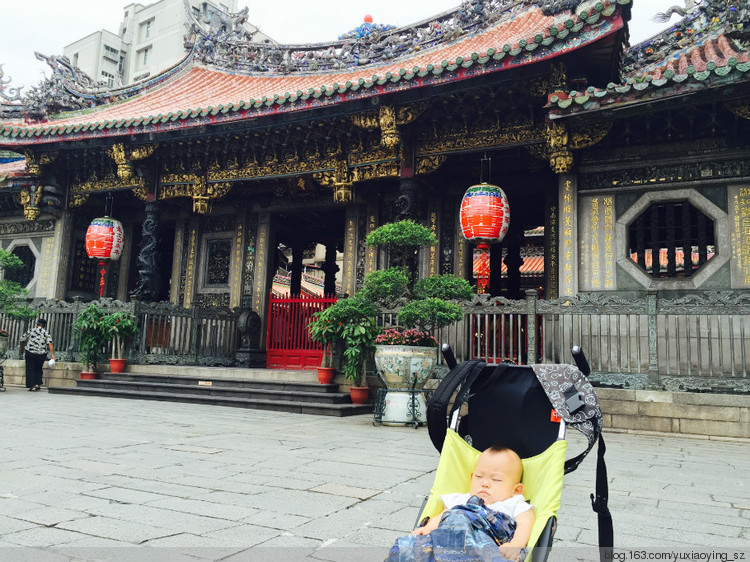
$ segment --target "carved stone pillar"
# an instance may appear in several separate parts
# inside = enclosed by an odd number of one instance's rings
[[[400,180],[399,191],[399,195],[396,202],[396,206],[398,213],[396,220],[415,219],[417,214],[417,202],[419,186],[416,180],[412,178],[404,178]]]
[[[159,218],[159,206],[155,203],[147,203],[145,207],[146,217],[142,226],[142,235],[140,249],[137,260],[138,280],[138,285],[130,295],[144,301],[153,301],[159,298],[161,283],[161,276],[158,268],[159,262],[158,234]]]
[[[261,347],[265,346],[264,336],[265,332],[267,306],[274,273],[273,268],[274,257],[276,250],[276,238],[272,229],[273,223],[271,212],[263,212],[259,214],[256,239],[256,249],[254,275],[253,302],[253,309],[261,318],[263,325],[261,332]]]
[[[326,243],[325,261],[323,266],[323,270],[325,274],[324,285],[324,295],[327,296],[335,295],[336,291],[336,273],[340,270],[336,262],[336,243]]]
[[[346,210],[345,225],[344,252],[344,266],[342,284],[342,288],[343,292],[349,295],[354,295],[356,288],[356,272],[357,252],[359,240],[358,231],[358,223],[360,210],[356,207],[351,207]]]
[[[560,266],[559,279],[559,294],[560,298],[577,296],[578,290],[578,237],[577,204],[577,178],[575,174],[560,174],[559,179],[559,226],[558,230],[559,242],[558,258]]]

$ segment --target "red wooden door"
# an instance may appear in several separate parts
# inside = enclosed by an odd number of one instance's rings
[[[336,302],[336,298],[326,298],[307,295],[278,297],[272,294],[270,298],[267,327],[267,368],[303,369],[314,369],[320,365],[323,353],[323,346],[310,340],[307,326],[312,320],[312,315],[316,312],[321,311]]]

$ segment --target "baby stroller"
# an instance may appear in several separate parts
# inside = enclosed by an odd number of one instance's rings
[[[601,437],[602,417],[592,385],[585,376],[590,372],[581,348],[574,347],[572,352],[578,367],[570,365],[544,365],[522,366],[510,364],[488,365],[482,361],[470,360],[457,365],[449,346],[443,345],[443,352],[450,370],[430,398],[427,409],[428,432],[433,443],[441,454],[434,483],[417,521],[439,514],[442,509],[441,495],[453,492],[468,492],[471,474],[480,452],[493,445],[501,445],[515,450],[523,460],[524,470],[523,481],[526,499],[536,507],[536,516],[529,544],[529,556],[536,562],[543,562],[547,559],[557,525],[556,513],[559,508],[564,473],[574,471],[598,439],[598,452],[596,494],[591,495],[593,509],[598,514],[600,554],[603,561],[613,544],[612,520],[607,506],[608,486],[604,459],[605,445]],[[566,427],[578,428],[588,439],[588,447],[580,454],[566,461]]]

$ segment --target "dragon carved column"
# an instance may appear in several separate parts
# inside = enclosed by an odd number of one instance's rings
[[[160,274],[158,268],[158,230],[159,208],[156,203],[147,203],[145,207],[146,217],[142,226],[142,236],[140,250],[137,258],[138,280],[138,285],[131,295],[145,301],[153,301],[158,299],[161,285]]]

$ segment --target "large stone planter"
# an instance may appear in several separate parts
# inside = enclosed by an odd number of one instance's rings
[[[383,400],[381,422],[387,425],[393,425],[426,423],[426,404],[421,390],[434,371],[438,357],[438,348],[434,347],[395,345],[376,345],[374,359],[378,373],[386,384],[387,391]]]

